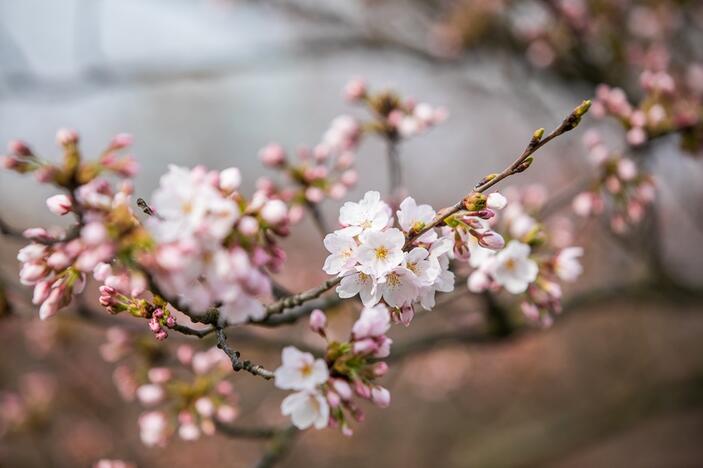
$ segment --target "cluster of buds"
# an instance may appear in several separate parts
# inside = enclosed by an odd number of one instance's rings
[[[345,87],[344,92],[345,98],[350,102],[364,104],[375,118],[363,125],[364,130],[381,135],[391,141],[396,141],[402,138],[409,138],[420,134],[446,120],[448,114],[447,110],[441,107],[435,107],[426,103],[418,103],[411,99],[403,99],[392,91],[371,92],[363,79],[358,78],[352,80]]]
[[[215,347],[204,351],[196,351],[188,345],[180,345],[176,352],[176,362],[171,365],[164,365],[148,346],[140,349],[137,341],[120,328],[110,328],[107,333],[107,341],[101,348],[101,354],[110,362],[124,361],[115,371],[114,379],[122,396],[129,400],[135,399],[146,409],[139,418],[140,438],[146,446],[164,446],[175,433],[183,440],[195,440],[201,436],[214,434],[217,423],[225,424],[233,421],[238,415],[238,397],[228,379],[231,375],[231,361]],[[163,320],[165,315],[161,309],[157,309],[151,316],[158,321]]]
[[[561,282],[574,282],[583,270],[578,259],[584,251],[579,247],[572,247],[565,245],[573,239],[569,223],[559,222],[549,227],[538,221],[538,214],[548,196],[543,186],[531,185],[521,190],[510,188],[504,190],[507,206],[500,216],[491,217],[489,221],[491,228],[501,232],[503,237],[508,241],[505,247],[496,251],[477,244],[469,244],[471,251],[468,263],[475,268],[466,282],[470,291],[478,293],[485,291],[499,292],[504,289],[512,294],[523,295],[522,310],[527,319],[548,327],[552,322],[553,315],[561,311]]]
[[[697,152],[703,145],[703,86],[695,82],[703,76],[703,67],[696,64],[690,66],[688,75],[693,77],[688,84],[686,79],[675,79],[673,75],[666,71],[645,70],[640,77],[640,84],[644,95],[636,106],[631,105],[622,88],[612,88],[604,84],[598,86],[596,92],[596,100],[593,104],[593,115],[597,117],[610,116],[618,120],[626,131],[626,141],[630,146],[637,147],[656,137],[672,133],[682,133],[681,148],[690,152]]]
[[[681,52],[676,48],[680,40],[686,17],[697,18],[703,11],[699,2],[672,3],[664,0],[643,2],[635,1],[603,2],[599,0],[562,0],[551,2],[503,2],[481,1],[451,3],[448,11],[437,15],[443,21],[435,26],[435,47],[438,53],[456,55],[463,49],[497,40],[491,33],[495,28],[485,27],[486,23],[504,25],[509,46],[523,51],[527,60],[537,68],[549,67],[567,76],[598,73],[602,76],[627,78],[630,67],[642,69],[659,69],[670,60],[670,55]],[[693,22],[689,27],[695,29]]]
[[[290,187],[279,188],[269,179],[261,178],[256,185],[262,190],[270,194],[275,194],[291,204],[291,221],[296,222],[302,218],[305,206],[321,203],[327,196],[338,200],[345,195],[348,189],[355,185],[358,177],[354,165],[356,154],[362,135],[361,126],[357,120],[347,115],[342,115],[335,118],[319,143],[312,148],[302,147],[297,150],[295,160],[287,155],[285,149],[278,144],[272,143],[261,149],[259,153],[260,158],[265,165],[283,172],[292,183]]]
[[[346,342],[329,341],[324,359],[316,359],[312,354],[303,352],[291,346],[284,349],[282,355],[282,365],[275,371],[275,383],[278,388],[297,391],[284,399],[281,406],[282,414],[290,416],[294,425],[302,430],[311,426],[319,429],[330,427],[339,427],[344,435],[351,435],[350,418],[361,423],[364,419],[364,412],[355,401],[355,397],[367,400],[382,408],[390,405],[390,392],[375,381],[388,372],[388,364],[378,360],[389,356],[392,340],[385,335],[391,324],[391,316],[387,307],[380,304],[374,307],[365,308],[353,326],[350,340]],[[311,315],[310,325],[312,330],[326,338],[326,317],[320,310]]]
[[[574,198],[572,206],[577,215],[583,216],[598,215],[603,213],[608,205],[610,206],[610,224],[613,231],[620,234],[626,233],[630,225],[638,224],[644,216],[646,206],[654,200],[656,194],[654,182],[651,176],[639,170],[635,162],[631,159],[609,151],[595,131],[591,130],[585,136],[585,142],[592,160],[598,165],[599,176],[594,183],[591,190],[580,193]]]
[[[40,181],[57,186],[66,192],[49,197],[46,202],[50,211],[59,216],[74,214],[80,222],[77,226],[68,230],[61,229],[49,230],[38,228],[27,229],[23,235],[33,242],[19,252],[18,259],[22,264],[20,278],[23,284],[34,286],[33,304],[40,305],[40,318],[45,319],[70,303],[73,295],[80,293],[85,285],[86,275],[96,269],[103,262],[109,262],[123,250],[125,240],[135,229],[136,223],[129,205],[132,188],[131,182],[126,179],[118,190],[114,190],[111,184],[99,175],[104,172],[110,172],[122,177],[132,177],[134,168],[131,157],[117,158],[115,152],[126,147],[130,140],[125,134],[115,137],[103,154],[112,154],[104,164],[102,159],[97,162],[84,162],[79,151],[77,133],[63,129],[56,137],[64,152],[63,164],[54,165],[40,159],[26,144],[19,142],[10,143],[11,155],[4,158],[5,166],[20,172],[34,172]]]

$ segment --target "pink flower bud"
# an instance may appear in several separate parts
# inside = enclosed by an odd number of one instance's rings
[[[371,398],[374,403],[378,406],[382,408],[389,407],[391,400],[390,392],[386,388],[379,386],[377,386],[372,389],[371,394]]]
[[[370,338],[367,338],[362,340],[353,342],[353,352],[356,354],[367,354],[375,352],[379,348],[374,340]]]
[[[289,211],[289,220],[291,224],[296,224],[301,221],[304,216],[305,212],[304,208],[300,205],[293,205]]]
[[[33,304],[38,305],[44,302],[48,297],[51,290],[51,281],[45,280],[37,283],[34,288],[32,302]]]
[[[367,87],[366,82],[360,78],[356,78],[351,80],[345,85],[344,90],[344,95],[345,99],[351,102],[357,101],[361,99],[366,95],[367,91]]]
[[[305,191],[305,198],[309,201],[313,203],[317,203],[321,202],[324,198],[324,191],[318,187],[310,186]]]
[[[206,397],[201,397],[195,401],[194,407],[197,412],[202,416],[208,418],[212,416],[215,412],[215,408],[212,400]]]
[[[332,381],[332,385],[337,394],[344,400],[346,401],[350,400],[353,396],[353,392],[351,387],[347,381],[340,379],[335,379]]]
[[[259,230],[259,224],[255,217],[249,216],[245,216],[240,219],[238,226],[238,230],[246,236],[253,236],[257,234]]]
[[[362,398],[366,399],[370,399],[372,392],[370,387],[359,380],[355,380],[354,383],[354,390],[356,394]]]
[[[95,221],[87,224],[81,229],[81,238],[86,244],[91,245],[97,245],[103,243],[107,239],[108,235],[107,229],[105,227],[102,222]]]
[[[342,174],[340,181],[347,187],[353,187],[357,183],[358,179],[358,174],[354,169],[349,169]]]
[[[618,161],[617,166],[617,171],[620,178],[625,181],[629,181],[634,179],[637,175],[637,168],[635,162],[628,158],[623,158]]]
[[[162,384],[168,382],[172,377],[172,373],[171,369],[164,367],[156,367],[149,369],[148,374],[147,373],[149,380],[153,383],[158,384]]]
[[[241,183],[241,174],[238,168],[233,167],[221,171],[219,178],[219,187],[226,192],[232,192],[238,189]]]
[[[485,248],[493,250],[498,250],[502,249],[505,245],[505,241],[501,235],[493,231],[488,231],[483,233],[478,237],[478,241],[479,245]]]
[[[647,137],[646,133],[642,127],[633,127],[627,132],[626,136],[626,140],[630,145],[634,146],[638,146],[642,144],[646,141]]]
[[[58,215],[64,215],[70,212],[72,208],[72,203],[69,197],[63,194],[59,194],[48,198],[46,201],[46,203],[51,212]]]
[[[530,320],[534,321],[538,321],[540,316],[539,310],[535,304],[527,302],[522,302],[520,305],[523,314]]]
[[[324,330],[326,326],[327,320],[326,316],[323,311],[319,309],[314,309],[310,316],[309,325],[312,331],[320,334],[324,334]]]
[[[386,362],[380,361],[382,362],[377,362],[373,367],[373,372],[376,377],[382,377],[388,372],[389,368],[388,364]]]
[[[132,135],[125,133],[121,133],[114,136],[110,143],[109,148],[116,150],[122,149],[132,145],[133,143],[133,139]]]
[[[15,155],[27,157],[33,154],[31,150],[27,144],[23,141],[19,140],[11,140],[8,144],[8,148],[9,152]]]
[[[70,129],[61,129],[57,131],[56,139],[58,144],[62,146],[66,146],[72,144],[76,144],[79,139],[78,133],[74,130]]]
[[[260,212],[261,217],[270,225],[276,225],[286,220],[288,211],[286,204],[282,200],[274,199],[265,203]]]
[[[225,405],[221,405],[217,408],[216,415],[217,419],[222,422],[227,423],[231,422],[235,420],[237,416],[237,412],[235,408],[229,405],[223,404]]]
[[[162,329],[160,324],[156,318],[153,318],[148,321],[148,325],[152,332],[154,332],[154,333],[158,332]]]
[[[504,208],[507,204],[507,199],[501,193],[495,192],[488,195],[487,200],[486,206],[491,209],[496,210],[500,210]]]
[[[168,336],[168,334],[165,330],[161,329],[161,330],[157,332],[154,334],[155,338],[157,341],[161,341],[165,340]]]
[[[331,408],[338,408],[341,403],[341,399],[339,395],[333,391],[329,390],[326,395],[326,398]]]
[[[104,262],[99,264],[94,268],[93,273],[94,279],[97,281],[104,282],[108,277],[112,275],[112,268],[110,264]]]
[[[259,152],[259,156],[262,162],[266,165],[270,167],[275,167],[283,165],[285,162],[286,157],[284,149],[280,145],[272,143],[262,148]]]
[[[136,395],[141,404],[148,406],[152,406],[157,404],[163,401],[165,394],[164,389],[160,385],[154,384],[146,384],[140,386],[137,390]]]

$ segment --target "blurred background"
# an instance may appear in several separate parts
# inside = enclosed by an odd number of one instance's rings
[[[54,141],[57,128],[77,128],[85,155],[98,155],[113,135],[122,131],[135,135],[134,153],[141,166],[134,193],[147,199],[170,164],[241,168],[245,192],[253,189],[258,176],[274,175],[260,164],[256,152],[272,140],[290,148],[317,143],[333,118],[344,113],[364,115],[343,100],[341,90],[351,77],[364,76],[373,88],[388,88],[450,110],[448,122],[401,145],[405,188],[418,200],[438,208],[453,202],[486,173],[495,172],[515,159],[536,127],[552,128],[602,81],[636,92],[636,75],[622,50],[638,40],[666,43],[675,61],[700,63],[703,52],[703,10],[699,2],[589,1],[257,0],[0,0],[0,141],[22,138],[47,158],[60,157]],[[703,166],[699,157],[681,152],[674,136],[663,138],[637,151],[658,181],[657,211],[636,236],[614,240],[598,222],[580,223],[577,244],[586,246],[585,277],[566,291],[565,310],[551,329],[514,333],[502,340],[446,339],[394,363],[386,381],[394,397],[390,409],[369,409],[367,419],[350,439],[334,431],[308,431],[301,436],[282,466],[472,466],[700,466],[703,455],[703,331],[702,264]],[[257,460],[265,443],[214,436],[195,442],[175,442],[164,449],[142,447],[137,428],[138,405],[123,402],[112,384],[112,366],[103,362],[96,350],[104,340],[104,328],[82,321],[70,311],[40,324],[32,307],[20,307],[0,322],[0,390],[33,392],[47,407],[24,431],[0,434],[0,466],[89,466],[101,457],[128,459],[140,466],[248,466]],[[509,182],[518,185],[541,183],[555,198],[595,175],[579,139],[586,128],[597,128],[623,149],[623,131],[616,123],[585,118],[583,126],[542,149],[535,168]],[[17,229],[57,222],[44,203],[52,189],[4,171],[0,175],[0,215]],[[320,268],[326,256],[312,222],[307,218],[283,243],[290,257],[279,280],[293,291],[313,286],[325,277]],[[479,302],[466,295],[418,318],[411,328],[393,328],[395,347],[426,334],[440,336],[458,328],[486,329]],[[281,424],[279,405],[284,393],[250,376],[237,374],[231,378],[241,397],[241,422]],[[567,33],[537,45],[518,33],[526,26],[551,28],[557,7],[580,5],[610,17],[594,34]],[[346,198],[357,199],[367,190],[388,191],[384,143],[371,137],[363,143],[356,160],[361,182]],[[26,299],[31,292],[17,282],[17,241],[3,238],[0,245],[0,273],[9,297]],[[320,346],[302,324],[279,330],[254,330],[274,344],[293,339]],[[277,365],[281,345],[262,350],[242,335],[241,351],[271,369]],[[333,318],[333,326],[347,330],[353,319],[341,309]],[[342,201],[323,204],[325,217],[334,219]]]

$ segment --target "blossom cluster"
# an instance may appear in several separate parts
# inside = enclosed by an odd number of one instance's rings
[[[56,138],[64,153],[63,164],[52,164],[42,160],[23,142],[10,142],[10,155],[4,157],[4,167],[23,173],[33,171],[39,181],[57,186],[66,192],[49,197],[46,203],[51,212],[60,216],[74,214],[80,221],[80,228],[60,229],[29,228],[23,234],[33,242],[19,251],[17,258],[21,264],[20,280],[23,284],[34,286],[33,303],[40,306],[40,317],[45,320],[70,303],[73,295],[81,293],[89,274],[122,252],[124,239],[128,237],[135,227],[133,215],[129,207],[132,190],[132,184],[127,178],[118,189],[99,174],[111,172],[121,177],[131,177],[137,169],[132,156],[119,157],[117,153],[128,146],[132,139],[125,135],[116,136],[97,162],[86,163],[81,160],[78,144],[78,136],[74,131],[60,130]],[[135,277],[133,284],[127,285],[136,296],[147,288],[144,279]],[[105,274],[105,280],[112,276]]]
[[[610,208],[610,225],[613,231],[620,234],[625,233],[631,226],[639,223],[644,216],[646,207],[654,200],[656,194],[654,181],[652,177],[639,169],[632,159],[610,151],[603,142],[599,134],[595,130],[591,130],[584,136],[584,141],[589,151],[590,160],[598,167],[599,175],[592,185],[592,189],[580,193],[574,198],[572,205],[575,212],[581,216],[599,215],[605,211],[606,207]]]
[[[327,235],[323,243],[330,253],[325,262],[323,269],[326,273],[343,277],[336,291],[341,298],[350,298],[358,294],[366,307],[373,307],[382,300],[407,324],[412,319],[414,303],[420,303],[424,309],[431,309],[435,303],[435,291],[448,292],[454,289],[454,275],[449,269],[449,253],[453,243],[446,237],[440,237],[434,229],[425,232],[417,239],[416,246],[409,251],[404,250],[407,237],[413,232],[417,233],[434,220],[435,212],[429,205],[418,205],[411,197],[405,198],[396,214],[399,228],[393,227],[396,220],[389,205],[382,201],[379,192],[369,191],[359,203],[345,202],[340,211],[339,222],[343,227]]]
[[[228,378],[231,372],[231,363],[225,354],[215,348],[197,352],[189,345],[180,345],[175,352],[176,362],[171,365],[153,361],[152,352],[122,328],[112,326],[106,333],[107,341],[100,347],[101,354],[106,361],[113,363],[121,362],[113,374],[113,379],[122,397],[128,401],[137,400],[145,409],[138,421],[141,441],[148,446],[163,446],[174,434],[183,440],[195,440],[204,435],[211,435],[215,432],[217,423],[230,423],[238,417],[238,398]]]
[[[597,87],[592,112],[595,117],[603,117],[607,115],[617,119],[626,130],[626,140],[629,145],[637,147],[656,137],[676,132],[682,133],[681,147],[690,152],[697,152],[703,145],[703,139],[700,135],[703,127],[703,87],[699,84],[703,75],[703,65],[693,64],[688,68],[688,79],[677,79],[666,70],[644,70],[640,76],[640,86],[644,95],[636,106],[631,104],[623,89],[602,84]]]
[[[269,178],[260,178],[256,186],[270,194],[275,194],[291,204],[291,221],[296,222],[302,218],[306,206],[322,202],[327,196],[336,199],[343,198],[348,189],[355,186],[358,176],[354,167],[356,152],[361,141],[362,131],[361,124],[353,117],[346,115],[340,115],[333,120],[329,128],[324,134],[321,142],[311,148],[303,147],[297,149],[295,159],[288,155],[282,146],[272,142],[260,150],[259,155],[262,162],[267,166],[283,172],[292,183],[291,186],[278,187]]]
[[[424,102],[418,103],[411,99],[404,99],[390,91],[371,92],[365,80],[357,77],[346,84],[344,91],[344,97],[350,102],[364,104],[375,118],[364,125],[364,129],[370,132],[379,134],[392,141],[402,138],[409,138],[420,134],[446,120],[448,113],[444,107],[436,107]]]
[[[300,429],[305,429],[311,426],[320,429],[327,427],[339,427],[344,435],[352,435],[350,420],[363,421],[365,415],[353,397],[368,400],[380,407],[387,407],[390,403],[390,391],[374,382],[388,371],[387,363],[378,360],[389,356],[392,340],[385,335],[391,325],[391,317],[386,305],[379,304],[373,307],[364,307],[358,320],[354,323],[349,341],[343,342],[329,341],[324,359],[314,357],[311,353],[303,352],[292,346],[286,347],[282,353],[282,365],[275,371],[275,383],[278,388],[297,391],[284,399],[281,405],[282,414],[290,416],[294,425]],[[325,337],[326,318],[319,309],[311,315],[311,328]]]
[[[191,313],[202,314],[215,304],[220,304],[220,319],[227,323],[241,323],[262,318],[265,312],[260,299],[270,296],[271,282],[262,269],[278,271],[285,259],[285,254],[277,244],[275,235],[287,235],[289,222],[287,203],[258,190],[249,201],[239,191],[241,176],[238,169],[231,168],[220,171],[209,171],[200,166],[190,169],[172,166],[163,177],[151,201],[154,214],[147,219],[145,224],[154,244],[154,249],[141,260],[152,273],[160,292],[171,298],[177,298],[178,306],[187,308]]]
[[[505,247],[497,251],[475,246],[469,259],[470,266],[475,268],[468,278],[467,283],[469,290],[476,293],[487,291],[497,292],[503,289],[512,294],[522,295],[521,309],[526,318],[547,327],[552,323],[553,315],[561,311],[561,282],[574,282],[583,271],[579,260],[583,253],[583,248],[569,245],[573,237],[570,231],[570,226],[561,221],[548,226],[538,220],[539,212],[546,199],[546,192],[542,186],[529,186],[523,190],[511,189],[506,190],[507,206],[501,215],[490,218],[491,227],[500,232],[507,241]]]

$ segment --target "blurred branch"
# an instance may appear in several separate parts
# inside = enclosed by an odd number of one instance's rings
[[[0,216],[0,234],[11,238],[20,239],[24,239],[23,234],[22,236],[22,231],[16,229],[12,227]]]
[[[308,201],[304,204],[311,215],[313,222],[321,236],[323,238],[331,231],[326,221],[318,203],[313,203]]]
[[[279,431],[275,434],[271,443],[260,460],[255,464],[256,468],[270,468],[274,466],[285,457],[291,448],[294,441],[299,432],[295,427],[291,426]]]
[[[272,427],[242,427],[229,425],[217,421],[215,422],[218,432],[229,437],[253,439],[266,439],[274,437],[277,433],[277,429]]]

